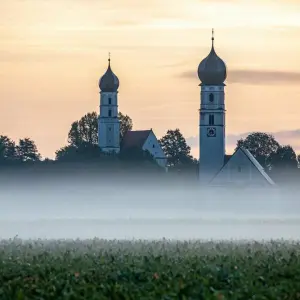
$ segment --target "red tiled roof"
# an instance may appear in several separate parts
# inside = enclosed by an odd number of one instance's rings
[[[125,149],[128,148],[137,147],[142,148],[148,137],[151,131],[152,130],[138,130],[136,131],[129,131],[127,132],[122,140],[121,144],[121,148]]]

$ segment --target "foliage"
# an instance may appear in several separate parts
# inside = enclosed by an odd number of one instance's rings
[[[300,273],[299,244],[295,243],[273,242],[263,244],[259,243],[238,243],[229,242],[225,243],[176,241],[172,242],[167,240],[150,242],[136,241],[109,241],[96,239],[83,241],[78,240],[74,241],[23,241],[16,239],[8,241],[2,241],[0,255],[0,295],[1,299],[42,299],[46,300],[97,299],[174,299],[221,300],[232,299],[237,300],[254,299],[300,299]]]
[[[98,145],[98,114],[94,111],[83,116],[80,120],[76,121],[71,124],[71,128],[68,134],[68,142],[70,146],[78,147],[84,143],[88,143],[94,145]],[[120,123],[120,138],[122,138],[127,131],[132,129],[132,120],[130,117],[119,112],[118,116]]]
[[[270,156],[270,162],[272,166],[272,168],[277,169],[293,169],[297,168],[298,163],[296,154],[292,147],[289,145],[285,146],[280,146],[274,154],[273,152]]]
[[[133,126],[133,124],[132,119],[127,115],[123,115],[120,111],[118,115],[118,116],[120,124],[120,142],[128,131],[132,130]]]
[[[14,144],[16,143],[6,136],[0,135],[0,164],[7,163],[11,163],[18,164],[21,162],[35,162],[41,160],[41,156],[34,141],[29,138],[20,139],[18,145]]]
[[[0,162],[6,161],[8,160],[12,160],[16,159],[16,147],[14,141],[12,141],[9,137],[1,135],[0,136]]]
[[[276,153],[276,152],[280,146],[279,144],[272,135],[266,133],[260,132],[256,132],[249,134],[245,139],[241,139],[237,141],[237,145],[236,149],[240,147],[243,147],[249,150],[252,154],[258,161],[263,167],[269,168],[270,164],[269,159],[272,154]]]
[[[23,138],[25,139],[20,139],[19,142],[18,146],[16,148],[17,157],[20,161],[25,162],[32,162],[39,161],[41,158],[41,156],[38,151],[35,142],[29,138]]]
[[[98,116],[96,112],[91,112],[93,113],[88,113],[81,118],[80,120],[76,121],[71,124],[71,128],[68,134],[68,141],[71,146],[79,147],[82,143],[87,143],[96,145],[97,143],[98,145]]]
[[[193,159],[190,153],[191,149],[187,144],[185,139],[179,129],[178,128],[174,130],[168,130],[166,135],[162,137],[159,141],[160,144],[162,148],[168,159],[168,165],[171,166],[175,166],[183,164],[188,164],[193,163]]]
[[[72,145],[66,146],[62,148],[55,152],[56,158],[56,160],[61,161],[75,162],[82,161],[97,159],[104,157],[106,155],[100,149],[98,145],[96,145],[88,143],[83,143],[77,147]]]
[[[140,147],[132,147],[124,149],[123,149],[119,156],[121,160],[134,162],[139,161],[150,161],[155,163],[155,161],[153,157],[150,153],[149,151],[141,149]]]

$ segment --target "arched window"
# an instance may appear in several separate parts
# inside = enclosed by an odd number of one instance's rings
[[[210,93],[209,96],[209,101],[212,102],[214,101],[214,94]]]
[[[111,105],[111,98],[107,99],[109,100],[108,103],[109,101],[109,105]]]
[[[214,125],[214,115],[209,115],[209,125]]]
[[[112,115],[112,111],[110,109],[108,112],[108,116],[111,117]]]

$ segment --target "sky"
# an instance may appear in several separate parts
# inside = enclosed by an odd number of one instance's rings
[[[228,70],[226,85],[226,152],[231,154],[238,139],[254,131],[271,132],[281,144],[291,144],[300,154],[300,2],[296,0],[142,0],[0,0],[0,134],[8,136],[17,142],[19,138],[30,137],[35,141],[43,157],[54,157],[55,151],[67,144],[67,136],[72,122],[78,120],[86,113],[99,110],[99,96],[98,79],[106,72],[108,55],[110,51],[112,69],[120,80],[119,97],[119,110],[133,119],[134,129],[153,129],[158,138],[164,135],[168,129],[179,128],[191,146],[193,155],[198,158],[198,134],[200,99],[199,80],[197,76],[198,63],[209,54],[211,43],[211,29],[215,28],[215,48],[217,53],[226,63]]]

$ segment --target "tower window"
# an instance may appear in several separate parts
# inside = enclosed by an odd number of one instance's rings
[[[214,125],[214,115],[209,115],[209,125]]]
[[[112,111],[110,109],[108,112],[108,116],[111,117],[112,115]]]
[[[108,101],[109,103],[110,106],[112,101],[111,100],[113,99],[109,98],[108,100],[110,101]]]
[[[153,148],[155,148],[155,144],[153,144]]]
[[[212,102],[214,101],[214,94],[211,93],[209,96],[209,101]]]

